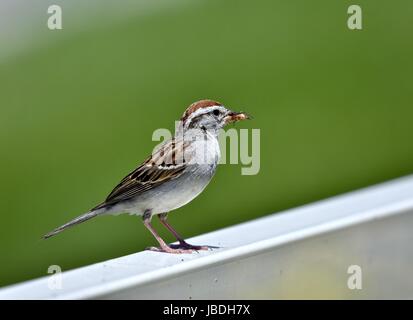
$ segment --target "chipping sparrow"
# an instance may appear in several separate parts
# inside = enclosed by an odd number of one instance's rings
[[[241,120],[250,119],[246,113],[230,111],[218,102],[210,100],[201,100],[190,105],[184,113],[180,121],[180,125],[176,131],[174,137],[160,145],[140,166],[128,175],[114,188],[105,201],[86,213],[59,227],[44,236],[44,238],[48,238],[70,227],[100,215],[126,213],[142,216],[144,224],[154,236],[160,244],[159,248],[151,247],[150,250],[172,253],[189,253],[195,250],[204,250],[211,247],[205,246],[196,246],[188,244],[167,222],[167,213],[188,203],[201,193],[208,184],[215,173],[220,156],[220,151],[217,138],[220,129],[227,124]],[[179,245],[167,245],[154,229],[151,224],[152,215],[158,215],[161,222],[179,241]]]

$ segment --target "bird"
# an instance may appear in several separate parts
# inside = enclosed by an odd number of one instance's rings
[[[179,121],[173,137],[157,146],[148,158],[134,170],[124,177],[109,194],[104,201],[87,212],[46,234],[42,238],[47,239],[71,227],[79,224],[98,216],[125,213],[142,217],[143,223],[156,239],[160,247],[148,247],[149,250],[160,252],[177,254],[190,253],[200,250],[209,250],[212,246],[201,246],[188,244],[184,239],[167,221],[168,213],[185,205],[198,196],[210,182],[216,171],[221,154],[218,139],[219,131],[229,124],[252,118],[246,112],[236,112],[226,107],[221,103],[207,98],[193,103],[186,109]],[[160,221],[174,236],[179,244],[166,244],[153,227],[151,220],[154,215],[157,215]]]

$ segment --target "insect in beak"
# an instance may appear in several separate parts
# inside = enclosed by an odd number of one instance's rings
[[[225,123],[227,124],[239,121],[250,119],[252,119],[252,117],[246,113],[244,112],[230,112],[225,118]]]

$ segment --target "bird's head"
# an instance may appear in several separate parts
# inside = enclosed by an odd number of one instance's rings
[[[236,112],[227,108],[217,101],[209,100],[200,100],[190,105],[184,113],[181,119],[182,125],[184,130],[193,129],[205,130],[214,132],[218,132],[218,130],[223,128],[227,124],[252,118],[249,115],[243,112]]]

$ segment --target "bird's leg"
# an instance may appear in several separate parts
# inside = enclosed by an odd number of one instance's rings
[[[152,234],[160,244],[160,248],[155,247],[151,247],[147,249],[150,250],[160,252],[172,253],[177,254],[186,253],[190,253],[194,252],[191,249],[187,248],[183,249],[179,248],[175,249],[168,246],[165,242],[159,235],[153,227],[151,223],[152,213],[150,210],[146,210],[143,216],[143,222],[146,227]]]
[[[161,222],[175,237],[179,242],[179,245],[170,245],[170,247],[182,248],[183,249],[203,250],[207,250],[210,248],[207,246],[199,246],[188,244],[179,234],[167,221],[167,217],[168,213],[163,213],[158,215],[159,218]]]

